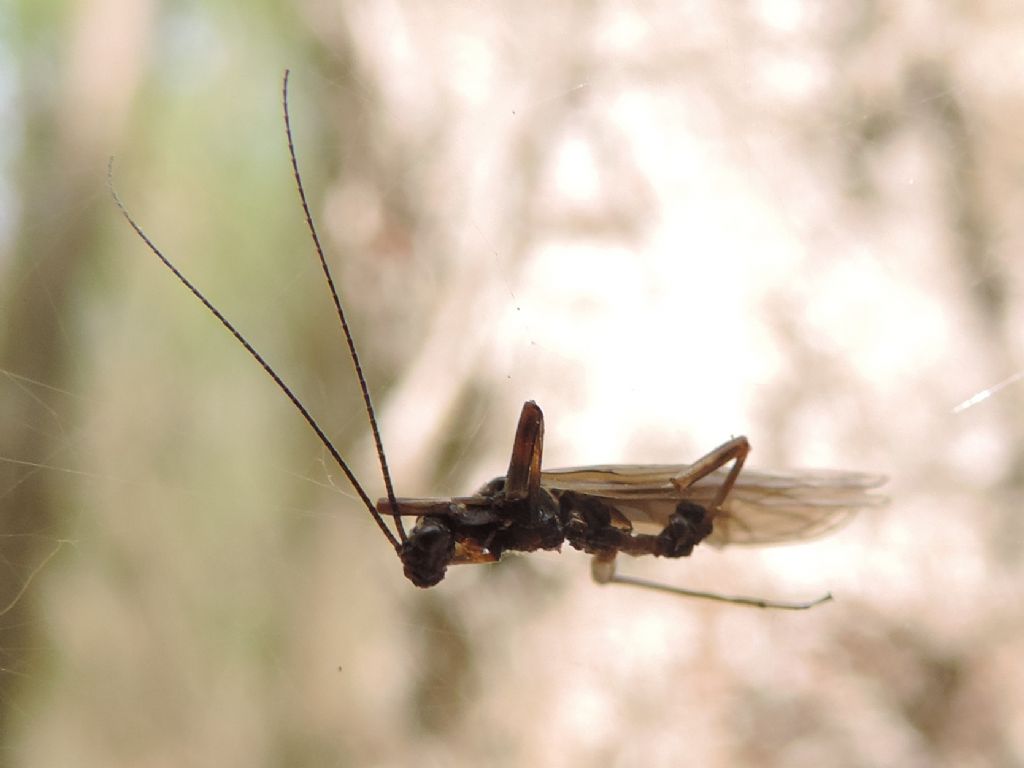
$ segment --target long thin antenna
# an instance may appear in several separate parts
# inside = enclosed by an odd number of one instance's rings
[[[282,92],[282,100],[289,154],[292,165],[294,178],[308,228],[325,277],[330,290],[339,320],[345,337],[361,390],[384,481],[388,500],[399,536],[402,542],[406,541],[406,533],[398,511],[398,506],[377,422],[368,387],[356,348],[336,286],[326,260],[319,236],[310,211],[298,164],[291,126],[288,97],[288,87],[290,71],[286,69],[283,77]]]
[[[117,206],[130,225],[151,251],[175,276],[221,323],[262,367],[296,408],[334,459],[396,552],[400,550],[400,543],[386,525],[366,492],[344,459],[307,409],[289,387],[262,356],[235,327],[178,269],[161,251],[135,221],[118,195],[113,183],[113,159],[108,166],[108,187]]]

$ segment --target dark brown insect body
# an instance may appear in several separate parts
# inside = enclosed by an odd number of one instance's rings
[[[603,561],[610,561],[618,553],[672,557],[688,556],[696,545],[713,531],[708,510],[693,502],[680,499],[665,528],[657,535],[634,533],[631,522],[610,502],[599,497],[559,487],[544,488],[540,463],[544,422],[540,408],[531,401],[523,405],[508,475],[488,482],[475,496],[437,500],[396,499],[400,515],[415,515],[419,519],[399,553],[407,576],[416,586],[429,587],[441,581],[449,564],[496,562],[505,551],[528,552],[540,549],[558,550],[564,542]],[[378,500],[378,512],[389,513],[389,499]]]
[[[557,551],[564,543],[593,556],[593,577],[600,583],[626,583],[696,596],[768,607],[805,608],[822,601],[789,603],[719,596],[648,583],[615,573],[617,554],[674,558],[690,556],[695,546],[706,540],[719,547],[729,543],[764,544],[798,540],[819,535],[844,522],[856,509],[885,501],[867,492],[885,481],[881,476],[846,472],[740,473],[750,445],[745,437],[731,439],[691,465],[612,465],[542,471],[543,413],[534,402],[523,405],[508,474],[488,482],[473,496],[444,499],[394,499],[399,516],[416,516],[417,522],[399,551],[406,575],[416,586],[432,586],[443,579],[448,565],[496,562],[506,552]],[[390,514],[392,501],[385,498],[377,502],[379,514]]]
[[[544,426],[542,411],[532,400],[523,405],[507,474],[488,482],[473,496],[440,499],[396,498],[368,389],[340,299],[326,261],[308,205],[293,144],[287,98],[288,72],[283,83],[284,115],[290,158],[305,217],[358,378],[388,495],[374,504],[346,462],[303,404],[270,365],[219,310],[161,252],[112,193],[125,218],[149,248],[242,345],[286,395],[334,459],[401,560],[405,574],[414,585],[428,588],[442,581],[449,565],[495,563],[504,553],[559,549],[564,543],[593,556],[593,577],[600,583],[624,583],[692,596],[765,607],[802,609],[830,598],[801,603],[786,603],[689,591],[616,574],[615,561],[619,553],[673,558],[686,557],[703,541],[719,546],[732,543],[763,544],[799,540],[825,532],[846,519],[855,509],[884,501],[866,492],[885,481],[879,476],[842,472],[740,473],[750,448],[745,437],[731,439],[691,465],[617,465],[541,470]],[[414,527],[407,534],[403,522],[404,517],[416,517]],[[395,533],[383,520],[393,518]]]

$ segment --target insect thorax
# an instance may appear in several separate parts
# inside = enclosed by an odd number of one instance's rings
[[[559,549],[565,538],[565,524],[558,502],[545,489],[539,489],[534,498],[509,498],[504,489],[504,477],[487,483],[474,497],[452,500],[441,513],[420,516],[400,551],[405,574],[416,586],[429,587],[443,580],[448,564],[483,563],[498,561],[505,551],[529,552],[539,550]]]
[[[657,535],[635,533],[630,521],[610,503],[602,498],[572,491],[539,489],[535,498],[510,498],[505,490],[503,477],[488,483],[473,497],[452,500],[439,506],[436,512],[419,517],[400,552],[405,574],[418,587],[434,586],[444,578],[448,565],[496,562],[507,551],[525,552],[559,549],[565,541],[576,549],[592,554],[611,557],[618,553],[676,558],[690,555],[694,547],[712,532],[712,524],[706,508],[689,501],[680,501],[663,530]]]
[[[712,521],[705,508],[691,501],[680,501],[665,527],[658,535],[635,533],[631,522],[612,504],[602,498],[572,491],[556,492],[565,526],[565,536],[570,545],[584,552],[606,557],[621,552],[635,556],[646,555],[675,558],[689,556],[694,547],[713,531]]]

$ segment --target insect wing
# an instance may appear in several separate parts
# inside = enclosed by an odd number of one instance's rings
[[[741,473],[714,520],[714,531],[705,541],[715,546],[731,544],[761,545],[809,539],[825,534],[846,522],[858,509],[886,504],[886,497],[869,492],[886,482],[880,475],[828,470],[764,472],[746,470]],[[542,473],[542,485],[557,495],[558,491],[569,490],[598,497],[611,504],[632,523],[638,532],[657,533],[665,526],[680,501],[687,500],[708,507],[728,473],[719,469],[681,492],[671,481],[686,472],[688,465],[609,465],[548,470]]]

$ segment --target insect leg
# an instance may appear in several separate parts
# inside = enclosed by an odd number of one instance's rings
[[[813,601],[797,602],[778,601],[742,596],[732,596],[675,587],[647,580],[616,573],[616,551],[596,553],[591,560],[591,571],[593,580],[599,584],[623,584],[688,597],[762,608],[789,610],[806,610],[832,600],[831,592]]]
[[[532,401],[526,401],[523,406],[513,446],[511,458],[505,485],[505,497],[510,501],[533,500],[537,498],[540,489],[544,426],[542,410]]]
[[[591,562],[591,574],[594,581],[599,584],[606,584],[615,582],[617,580],[616,571],[616,552],[612,551],[593,555]]]
[[[509,469],[502,485],[498,487],[491,484],[484,489],[485,495],[491,493],[489,507],[501,517],[503,522],[486,543],[486,548],[499,558],[502,551],[528,551],[559,548],[564,540],[563,521],[559,513],[559,506],[553,496],[541,487],[541,476],[544,424],[542,411],[534,401],[526,401],[523,406],[513,445]]]
[[[830,593],[812,601],[796,602],[778,601],[752,597],[725,595],[676,587],[616,573],[616,556],[621,551],[633,556],[653,555],[667,557],[681,557],[689,554],[695,542],[685,539],[677,539],[671,523],[659,536],[638,534],[618,529],[609,522],[607,526],[595,525],[595,513],[602,510],[600,503],[581,494],[565,493],[562,498],[566,505],[575,510],[577,517],[584,522],[581,531],[568,530],[568,539],[574,547],[593,553],[591,564],[592,579],[599,584],[623,584],[682,596],[754,607],[787,610],[806,610],[833,599]],[[687,473],[683,481],[694,482],[734,458],[739,466],[749,449],[745,439],[740,438],[729,443],[701,460],[705,465],[702,474]],[[733,467],[725,494],[720,494],[723,501],[739,469]],[[696,511],[700,511],[699,506],[690,504]],[[705,461],[711,456],[717,461]]]
[[[670,586],[634,577],[615,574],[613,569],[610,579],[606,583],[624,584],[689,597],[729,603],[753,607],[786,610],[806,610],[834,599],[830,592],[823,596],[814,600],[802,602],[777,601],[751,597],[727,595],[693,590]],[[596,574],[597,566],[595,557],[594,570]]]
[[[742,436],[731,439],[719,446],[691,465],[683,472],[670,480],[679,492],[683,492],[694,483],[721,468],[732,460],[733,463],[731,469],[719,488],[708,510],[712,517],[716,514],[732,489],[750,450],[750,446],[746,437]]]

